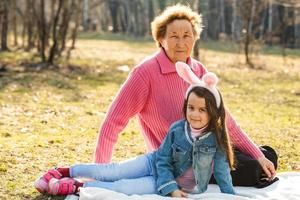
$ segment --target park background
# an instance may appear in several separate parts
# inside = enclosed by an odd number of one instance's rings
[[[68,165],[75,163],[92,161],[99,127],[113,98],[133,67],[145,58],[158,50],[151,36],[150,23],[166,6],[178,3],[187,4],[202,15],[204,28],[200,38],[195,47],[192,55],[220,77],[220,86],[226,106],[249,136],[258,145],[268,144],[279,152],[279,171],[300,171],[300,147],[299,143],[300,121],[300,0],[194,0],[186,1],[164,0],[56,0],[49,1],[41,0],[0,0],[0,186],[0,199],[64,199],[40,194],[33,187],[34,180],[44,171],[55,166]],[[113,154],[113,161],[120,161],[144,153],[146,149],[136,121],[132,119],[126,129],[121,133]]]

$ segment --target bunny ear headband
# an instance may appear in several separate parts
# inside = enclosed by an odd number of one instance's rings
[[[220,106],[221,100],[220,95],[216,87],[217,81],[218,83],[218,78],[214,73],[210,72],[206,73],[202,78],[202,80],[200,79],[195,75],[187,64],[183,62],[176,62],[175,67],[176,65],[176,70],[179,76],[185,80],[186,82],[190,84],[190,86],[187,91],[185,97],[186,100],[187,98],[187,97],[192,88],[199,86],[207,89],[212,93],[215,98],[218,109]]]

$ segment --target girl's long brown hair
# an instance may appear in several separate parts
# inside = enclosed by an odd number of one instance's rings
[[[231,169],[234,169],[234,157],[231,143],[229,135],[228,135],[225,123],[225,110],[224,105],[221,94],[220,93],[221,101],[220,106],[221,107],[217,108],[216,101],[212,93],[207,89],[199,86],[199,87],[196,86],[191,89],[188,94],[187,99],[185,99],[184,103],[183,112],[185,119],[187,119],[186,115],[187,109],[188,99],[191,93],[193,93],[197,95],[197,96],[205,99],[206,108],[210,119],[209,123],[206,129],[206,131],[210,131],[215,133],[216,134],[217,142],[219,146],[224,152],[226,155],[229,165]]]

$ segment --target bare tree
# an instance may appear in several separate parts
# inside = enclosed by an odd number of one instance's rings
[[[60,42],[60,46],[58,49],[60,55],[62,51],[64,51],[66,44],[67,37],[67,33],[69,26],[70,20],[75,8],[75,1],[71,1],[71,5],[69,1],[70,0],[65,0],[63,1],[63,5],[62,18],[61,23],[59,27],[59,34]]]
[[[195,43],[194,47],[193,48],[193,57],[197,60],[199,60],[200,56],[199,57],[200,45],[200,39],[198,39]],[[194,10],[195,10],[200,13],[201,11],[201,7],[200,0],[198,0],[194,2]]]
[[[113,29],[112,31],[115,33],[119,31],[118,22],[118,9],[120,4],[118,0],[109,0],[108,3],[111,16],[112,21],[112,25]]]
[[[0,2],[0,15],[1,21],[0,19],[1,25],[0,23],[1,29],[1,51],[5,51],[9,50],[7,43],[8,31],[9,17],[8,19],[9,2],[8,0],[4,0]]]
[[[57,7],[57,12],[56,12],[53,24],[52,33],[52,44],[53,42],[51,49],[50,47],[49,57],[47,62],[51,64],[53,64],[54,58],[57,52],[58,43],[57,34],[57,26],[59,19],[59,18],[63,3],[63,0],[59,0],[58,9]]]
[[[33,5],[33,10],[35,17],[36,15],[37,22],[39,39],[38,44],[38,49],[43,63],[44,62],[46,61],[45,46],[46,48],[46,26],[45,9],[45,4],[44,0],[40,0],[39,5],[39,9],[38,13],[34,6]]]
[[[80,21],[80,17],[82,16],[81,13],[81,7],[80,5],[82,4],[82,0],[77,0],[77,3],[75,5],[75,12],[73,12],[74,19],[75,23],[74,21],[74,26],[71,33],[72,44],[71,45],[70,50],[75,48],[75,45],[77,34]]]
[[[262,0],[258,2],[257,0],[244,0],[243,3],[240,3],[237,8],[238,14],[242,17],[243,21],[243,29],[244,37],[243,41],[244,47],[245,60],[246,64],[252,68],[254,68],[254,64],[250,58],[251,50],[251,45],[254,41],[258,41],[256,37],[260,30],[261,21],[261,17],[260,17],[264,8],[266,7],[267,3],[266,1],[262,1]]]
[[[30,50],[34,47],[33,32],[34,21],[33,20],[35,15],[33,1],[31,0],[26,0],[26,10],[24,27],[27,27],[25,28],[27,31],[27,45],[26,50]]]
[[[219,0],[220,2],[219,1],[220,5],[220,31],[221,33],[225,33],[225,16],[224,11],[225,13],[225,7],[224,2],[225,4],[224,0]]]
[[[17,13],[16,0],[11,0],[12,6],[11,12],[12,16],[12,25],[13,29],[14,41],[14,46],[17,46],[18,45],[17,28]]]
[[[86,32],[89,28],[89,20],[90,22],[89,13],[89,0],[83,0],[83,23],[84,29]]]

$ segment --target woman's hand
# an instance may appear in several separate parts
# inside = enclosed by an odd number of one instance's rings
[[[274,165],[271,161],[264,157],[262,157],[258,159],[258,161],[266,174],[268,177],[269,181],[273,180],[274,176],[275,178],[276,173]]]
[[[174,197],[187,197],[187,193],[186,193],[181,190],[178,189],[176,190],[172,192],[171,191],[171,196]]]

